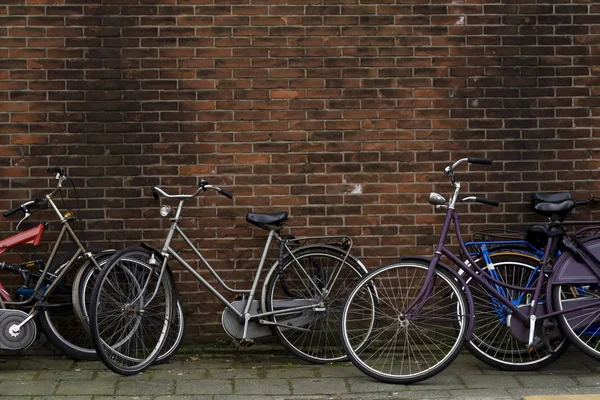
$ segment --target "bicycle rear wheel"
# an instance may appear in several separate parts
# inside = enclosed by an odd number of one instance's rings
[[[98,358],[87,328],[78,318],[74,310],[72,300],[74,289],[74,282],[77,271],[85,260],[82,256],[69,266],[69,262],[75,253],[71,252],[48,268],[47,283],[41,287],[48,287],[65,268],[69,269],[53,291],[47,298],[43,307],[37,317],[39,323],[45,335],[55,348],[71,358],[79,360],[94,360]],[[92,249],[91,252],[95,254],[100,253],[101,249]]]
[[[429,267],[426,263],[415,261],[400,262],[383,265],[370,273],[360,281],[350,294],[342,310],[340,325],[343,346],[353,364],[364,373],[383,382],[401,384],[413,383],[426,379],[440,372],[452,362],[461,349],[467,323],[466,301],[462,289],[448,272],[439,268],[435,269],[429,294],[421,299],[409,310],[409,305],[415,300],[424,284]],[[372,329],[364,321],[365,314],[369,316],[373,308],[375,313],[376,328]],[[377,297],[372,296],[373,289],[377,290]],[[371,303],[376,299],[376,304]]]
[[[338,328],[340,311],[347,295],[354,286],[366,273],[365,268],[350,257],[345,257],[345,251],[338,251],[325,247],[314,247],[297,250],[283,260],[281,269],[274,267],[267,278],[266,286],[266,308],[267,312],[288,310],[270,317],[275,324],[274,329],[276,335],[285,347],[296,356],[306,361],[314,363],[323,363],[346,360],[346,356],[343,351]],[[295,307],[306,307],[301,310],[289,311]]]
[[[138,373],[146,369],[155,361],[167,339],[175,312],[176,294],[171,272],[167,268],[161,275],[161,268],[150,261],[152,253],[148,249],[138,248],[129,248],[116,253],[101,271],[95,284],[92,294],[90,313],[90,329],[93,342],[100,358],[108,368],[123,375],[130,375]]]
[[[544,340],[531,350],[523,343],[514,338],[507,323],[510,309],[501,303],[475,280],[469,278],[465,281],[469,286],[474,302],[474,312],[475,316],[473,338],[465,344],[470,352],[482,361],[496,368],[514,371],[522,371],[535,370],[550,364],[559,358],[567,350],[568,342],[562,334],[548,339],[552,347],[552,351],[547,348]],[[536,286],[539,278],[539,266],[540,260],[534,256],[516,252],[503,252],[489,254],[494,267],[481,266],[499,280],[509,285],[532,288]],[[504,296],[508,300],[518,307],[528,305],[527,295],[532,292],[526,292],[504,288],[495,286]],[[540,307],[544,307],[542,303],[546,301],[546,297],[543,292],[540,299]]]

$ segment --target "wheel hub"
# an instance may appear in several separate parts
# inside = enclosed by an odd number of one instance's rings
[[[18,325],[16,324],[15,324],[11,326],[10,327],[8,330],[9,334],[14,338],[18,337],[20,333],[20,329]]]

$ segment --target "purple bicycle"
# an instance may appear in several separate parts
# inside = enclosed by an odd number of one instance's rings
[[[481,158],[464,158],[445,168],[445,173],[450,179],[454,190],[449,202],[438,193],[431,193],[429,203],[447,210],[445,221],[434,255],[430,258],[422,257],[403,257],[399,261],[381,266],[364,277],[352,291],[343,307],[340,326],[344,350],[355,366],[366,374],[383,382],[409,384],[430,378],[445,369],[459,353],[465,341],[472,341],[475,321],[475,297],[468,286],[475,283],[486,291],[495,309],[502,311],[503,329],[508,328],[516,344],[514,349],[499,348],[525,354],[535,352],[541,347],[546,348],[551,359],[557,358],[562,351],[565,336],[592,357],[600,358],[600,235],[591,232],[599,226],[584,228],[571,235],[566,234],[564,219],[576,206],[576,202],[570,199],[558,202],[543,201],[536,205],[536,212],[550,218],[549,238],[539,267],[531,272],[531,284],[516,286],[500,275],[492,273],[494,268],[483,268],[469,256],[462,238],[456,204],[462,202],[475,202],[495,206],[500,205],[496,201],[473,196],[460,198],[460,183],[455,180],[454,171],[463,163],[490,165],[492,160]],[[452,223],[462,254],[468,255],[464,261],[444,246]],[[441,262],[442,255],[452,261],[461,273]],[[561,255],[554,259],[560,247]]]

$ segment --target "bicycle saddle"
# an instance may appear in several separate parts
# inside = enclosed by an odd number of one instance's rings
[[[542,192],[540,193],[532,193],[531,198],[531,202],[536,213],[550,218],[554,221],[563,221],[576,206],[576,202],[572,200],[569,192],[547,193]]]
[[[571,196],[569,192],[559,192],[553,193],[540,192],[536,193],[532,193],[531,197],[531,201],[534,206],[538,203],[559,203],[563,202],[567,200],[571,200]]]
[[[255,225],[263,229],[270,229],[269,225],[274,226],[282,225],[283,223],[287,222],[288,218],[288,212],[281,212],[279,213],[248,213],[246,217],[246,221],[251,224]]]

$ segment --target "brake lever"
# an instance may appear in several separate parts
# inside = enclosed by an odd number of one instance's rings
[[[19,222],[16,227],[17,231],[18,230],[21,223],[28,219],[31,215],[27,207],[23,207],[24,213],[25,214],[24,216]]]

